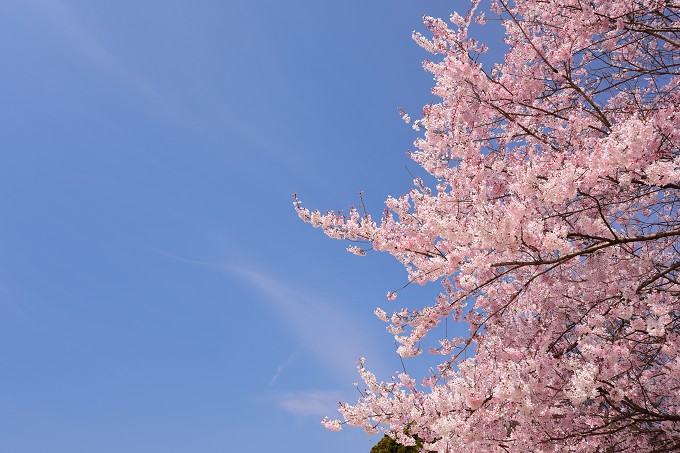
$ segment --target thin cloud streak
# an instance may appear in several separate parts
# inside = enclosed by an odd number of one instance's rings
[[[269,384],[271,386],[276,382],[283,372],[295,359],[303,348],[304,345],[300,345],[293,351],[284,363],[278,366],[276,372],[272,377]]]
[[[112,68],[119,68],[119,64],[117,60],[96,37],[85,28],[70,8],[63,2],[59,0],[30,0],[26,3],[32,4],[37,13],[47,17],[52,23],[56,25],[60,32],[67,37],[90,62],[95,64]]]
[[[307,416],[315,416],[322,417],[331,415],[337,412],[338,402],[342,397],[341,393],[336,391],[302,391],[298,392],[293,392],[282,395],[278,401],[278,405],[284,410],[294,415]]]
[[[112,75],[130,89],[138,94],[150,104],[159,110],[172,121],[186,128],[195,129],[196,125],[202,122],[194,115],[182,109],[177,99],[161,92],[151,83],[129,67],[106,46],[97,35],[88,29],[72,9],[64,2],[60,0],[26,0],[32,7],[35,13],[43,16],[53,23],[59,32],[74,46],[75,50],[86,58],[92,65],[106,70],[108,75]]]
[[[386,369],[378,354],[371,346],[371,341],[358,326],[359,322],[330,303],[325,301],[320,297],[288,286],[267,274],[247,268],[217,263],[186,259],[167,252],[158,250],[162,254],[189,264],[204,266],[224,272],[237,277],[258,289],[265,297],[260,299],[276,311],[289,330],[316,359],[321,364],[344,384],[357,380],[356,362],[363,355],[375,370]],[[278,368],[271,382],[275,382],[280,376],[282,371],[289,365],[288,361]]]
[[[235,135],[240,137],[255,148],[258,156],[276,161],[278,165],[299,178],[316,181],[319,187],[325,186],[318,172],[308,160],[293,157],[299,157],[295,147],[288,147],[286,153],[280,153],[281,142],[272,140],[267,134],[261,134],[258,127],[250,127],[248,122],[242,122],[242,115],[226,107],[216,116],[214,111],[209,117],[201,111],[189,108],[186,101],[168,92],[141,75],[139,71],[128,65],[105,44],[100,37],[87,26],[74,9],[62,0],[23,0],[35,14],[47,18],[68,43],[93,66],[104,70],[107,77],[112,77],[157,111],[170,122],[191,132],[194,138],[204,144],[217,144],[223,148],[225,141],[230,142]],[[233,127],[234,123],[240,126]]]
[[[355,364],[362,354],[368,356],[376,368],[380,366],[377,359],[378,354],[372,353],[369,340],[361,329],[357,327],[358,322],[331,304],[324,301],[319,297],[289,287],[262,272],[237,267],[225,266],[225,270],[240,277],[256,287],[266,296],[265,300],[278,312],[292,331],[306,346],[319,362],[335,375],[347,382],[356,381],[357,375]]]

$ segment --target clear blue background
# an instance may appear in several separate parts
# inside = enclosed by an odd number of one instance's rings
[[[422,30],[422,13],[445,17],[467,2],[371,0],[317,1],[3,0],[0,9],[0,451],[9,453],[150,452],[368,452],[378,439],[353,428],[332,434],[318,424],[323,415],[335,416],[337,400],[355,401],[356,360],[362,355],[383,380],[401,367],[391,337],[372,313],[377,305],[390,309],[430,302],[434,289],[408,288],[392,303],[384,295],[407,282],[403,268],[386,255],[358,258],[343,251],[346,245],[326,238],[298,219],[291,204],[296,191],[308,208],[343,209],[357,203],[360,190],[370,211],[379,216],[386,196],[406,193],[413,179],[403,167],[417,171],[405,155],[416,135],[399,117],[398,106],[417,116],[422,105],[431,101],[432,78],[419,65],[428,55],[409,38],[413,29]]]

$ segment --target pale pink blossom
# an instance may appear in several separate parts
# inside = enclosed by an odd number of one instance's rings
[[[408,194],[388,198],[380,221],[354,208],[347,213],[311,211],[294,201],[299,217],[333,238],[371,243],[367,249],[389,253],[404,266],[408,284],[441,284],[441,293],[434,301],[396,310],[391,316],[379,308],[374,314],[387,323],[402,358],[415,357],[427,349],[442,361],[420,382],[405,373],[381,382],[360,363],[359,372],[364,382],[358,402],[340,406],[344,422],[374,433],[381,426],[403,445],[415,444],[415,436],[425,441],[424,450],[445,452],[606,451],[638,452],[680,450],[680,299],[680,66],[679,5],[660,0],[537,0],[492,1],[488,12],[475,0],[467,14],[453,13],[450,25],[441,19],[424,16],[427,36],[414,32],[414,41],[436,56],[423,64],[436,80],[432,92],[438,99],[424,107],[421,118],[402,117],[421,130],[409,157],[431,175],[429,180],[417,178]],[[505,27],[506,58],[493,66],[480,63],[487,46],[470,36],[469,29],[496,23]],[[467,323],[467,336],[451,338],[454,322]],[[324,426],[337,431],[343,422],[325,420]],[[361,255],[364,250],[350,245],[348,251]]]

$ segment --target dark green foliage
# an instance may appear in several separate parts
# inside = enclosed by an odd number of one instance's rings
[[[389,436],[385,435],[378,444],[377,444],[371,449],[370,453],[427,453],[422,450],[422,441],[416,437],[416,446],[404,446],[399,444]]]

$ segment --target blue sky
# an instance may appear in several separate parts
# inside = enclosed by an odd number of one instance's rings
[[[142,452],[368,452],[378,439],[353,429],[331,434],[318,424],[322,415],[334,416],[337,400],[355,400],[355,360],[364,355],[369,366],[385,379],[401,367],[392,340],[372,313],[376,305],[389,309],[427,303],[438,289],[410,288],[389,304],[384,294],[402,286],[407,279],[401,266],[386,256],[355,257],[343,251],[346,245],[326,238],[298,219],[291,204],[294,191],[309,208],[346,209],[362,190],[370,212],[381,213],[385,196],[407,192],[414,167],[405,156],[416,134],[399,119],[398,106],[416,115],[431,100],[432,79],[419,65],[428,55],[409,38],[423,13],[447,17],[456,3],[445,0],[328,2],[128,0],[6,0],[0,3],[0,154],[0,358],[0,451],[17,453]]]

